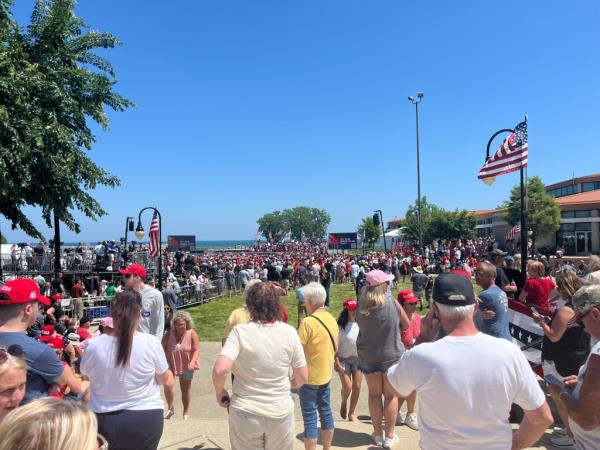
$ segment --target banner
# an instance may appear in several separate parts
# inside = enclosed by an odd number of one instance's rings
[[[328,248],[331,250],[342,250],[357,249],[358,243],[357,232],[351,233],[329,233],[328,238]]]
[[[179,251],[187,251],[192,252],[196,250],[196,239],[195,235],[168,235],[168,251],[172,252]]]
[[[513,299],[508,299],[508,306],[509,330],[515,344],[521,348],[543,338],[544,334],[541,326],[533,321],[531,309],[526,305]],[[540,344],[529,348],[523,351],[524,355],[538,375],[543,376],[541,350],[541,341]]]

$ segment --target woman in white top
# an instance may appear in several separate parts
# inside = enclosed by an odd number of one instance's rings
[[[358,357],[356,345],[356,341],[359,333],[359,328],[356,322],[356,314],[357,302],[353,299],[345,299],[343,303],[343,309],[337,321],[339,327],[338,350],[336,357],[335,369],[338,373],[342,384],[340,416],[353,422],[358,421],[355,411],[358,402],[363,375],[358,368]],[[350,406],[347,410],[347,401],[350,396]]]
[[[281,321],[281,296],[287,292],[273,282],[259,282],[248,288],[246,296],[246,304],[252,320],[235,326],[228,336],[220,355],[213,368],[213,381],[217,403],[223,407],[229,407],[229,431],[232,450],[280,450],[293,448],[295,438],[294,403],[290,388],[299,388],[308,381],[308,370],[301,342],[295,329]],[[233,393],[231,399],[224,387],[228,374],[234,372]]]
[[[141,297],[136,291],[126,290],[115,296],[111,304],[111,310],[114,327],[112,335],[104,334],[93,339],[89,343],[81,363],[81,373],[90,378],[90,407],[98,416],[98,431],[108,440],[111,450],[151,450],[157,448],[163,429],[163,411],[164,405],[160,395],[160,385],[172,385],[174,380],[160,342],[155,336],[137,331],[142,309]]]

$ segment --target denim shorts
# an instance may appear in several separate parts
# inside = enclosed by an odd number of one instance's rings
[[[397,362],[397,360],[395,361],[386,362],[380,363],[374,363],[372,364],[364,362],[359,361],[358,367],[361,372],[366,375],[378,372],[384,373],[385,374],[389,368]]]
[[[357,356],[352,356],[345,358],[339,357],[339,359],[342,364],[344,368],[344,373],[348,375],[352,373],[354,371],[359,370],[358,367],[359,362]]]
[[[305,384],[299,390],[299,396],[304,425],[304,437],[310,439],[316,439],[318,436],[317,421],[317,410],[320,421],[322,430],[334,430],[334,421],[331,408],[330,395],[330,383],[322,385],[311,385]]]
[[[181,373],[179,376],[181,380],[190,381],[192,380],[194,375],[194,371],[188,371]]]

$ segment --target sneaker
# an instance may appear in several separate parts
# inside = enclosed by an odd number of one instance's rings
[[[371,436],[372,440],[375,445],[380,447],[383,446],[384,440],[384,439],[383,435],[375,435],[374,432]]]
[[[397,417],[396,424],[394,425],[398,426],[402,426],[405,422],[405,414],[399,411]]]
[[[565,436],[566,434],[566,432],[565,428],[561,427],[554,427],[552,432],[553,436]]]
[[[575,449],[575,445],[574,440],[570,437],[566,435],[565,436],[561,436],[551,437],[550,440],[551,444],[556,447],[566,449]]]
[[[412,412],[414,413],[407,414],[407,415],[404,422],[406,426],[416,431],[418,431],[418,422],[416,413]]]
[[[392,449],[400,440],[397,435],[393,434],[392,438],[385,438],[383,444],[383,448],[390,449]]]

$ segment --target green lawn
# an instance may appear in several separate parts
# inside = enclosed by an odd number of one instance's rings
[[[199,306],[187,308],[187,310],[192,316],[195,322],[195,327],[202,341],[220,341],[222,336],[223,329],[231,311],[242,306],[242,295],[237,296],[217,298],[206,304]],[[342,303],[345,298],[355,298],[354,288],[352,284],[335,284],[331,286],[330,295],[330,311],[333,316],[337,318],[342,308]],[[284,301],[289,317],[289,323],[296,327],[298,318],[297,307],[297,303],[294,291],[290,291]],[[394,291],[394,297],[400,289],[411,289],[411,284],[407,282],[399,285]],[[427,311],[424,309],[423,314]]]

